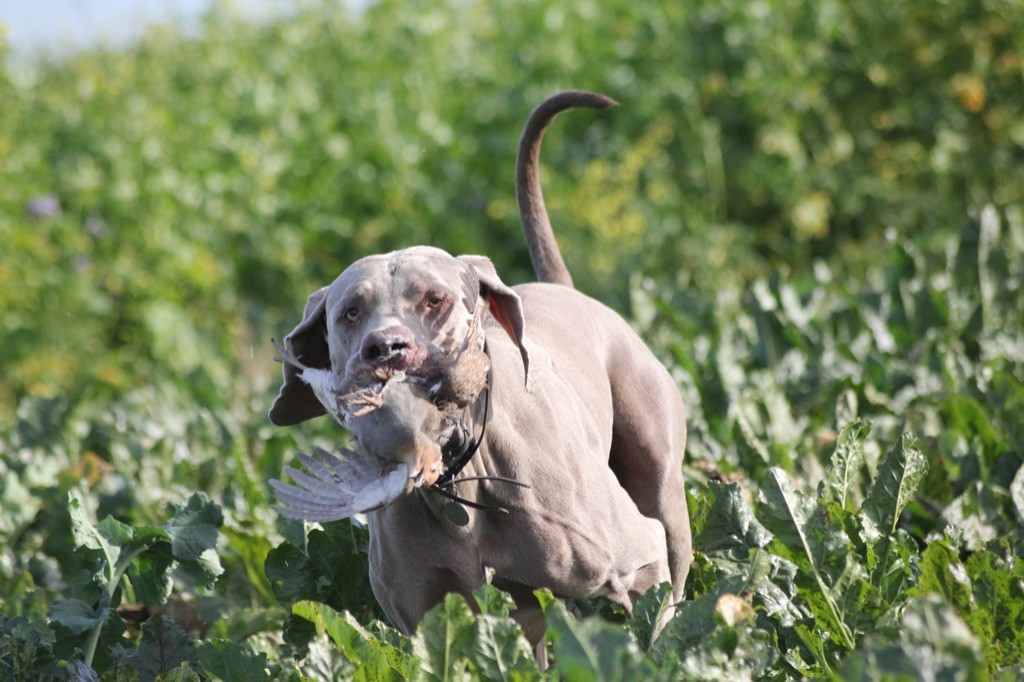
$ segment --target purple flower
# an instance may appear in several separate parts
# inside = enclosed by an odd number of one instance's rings
[[[61,208],[59,199],[55,195],[47,194],[33,198],[27,205],[26,212],[29,217],[34,218],[52,217],[60,214]]]
[[[85,223],[86,232],[91,236],[95,238],[99,238],[105,235],[107,226],[103,219],[95,215],[91,215],[87,219]]]

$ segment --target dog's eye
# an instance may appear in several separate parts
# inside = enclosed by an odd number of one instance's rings
[[[344,315],[344,319],[350,322],[355,322],[359,317],[359,311],[357,307],[352,307],[345,311]]]
[[[433,296],[427,299],[427,306],[432,309],[435,309],[441,307],[445,300],[443,297],[437,296]]]

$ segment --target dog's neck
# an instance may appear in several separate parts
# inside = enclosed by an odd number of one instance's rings
[[[456,484],[463,481],[494,481],[526,487],[530,486],[516,480],[497,476],[470,476],[459,479],[459,475],[478,452],[485,438],[491,403],[492,380],[493,376],[492,370],[488,369],[485,387],[475,399],[463,409],[449,439],[442,448],[443,461],[446,467],[444,473],[427,489],[420,489],[423,501],[437,520],[446,526],[465,527],[470,521],[467,507],[508,515],[508,509],[461,498],[457,493]],[[485,341],[482,351],[489,355]]]

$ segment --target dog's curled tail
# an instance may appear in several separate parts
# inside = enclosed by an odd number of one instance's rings
[[[533,267],[539,281],[573,286],[571,275],[566,267],[554,236],[541,191],[539,176],[539,158],[542,139],[547,128],[557,114],[567,109],[580,107],[602,109],[617,105],[615,101],[601,94],[572,90],[556,94],[543,102],[531,113],[521,137],[517,160],[516,187],[522,225]]]

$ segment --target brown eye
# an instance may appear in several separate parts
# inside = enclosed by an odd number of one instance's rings
[[[350,322],[355,322],[359,317],[359,311],[356,307],[352,307],[345,311],[344,315],[344,319]]]

